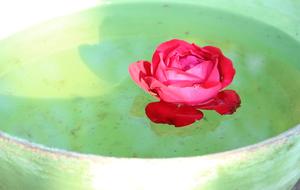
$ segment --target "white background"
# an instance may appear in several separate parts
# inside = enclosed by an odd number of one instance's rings
[[[27,27],[43,21],[49,19],[67,14],[81,10],[91,7],[101,2],[101,0],[0,0],[0,39],[4,38],[9,35],[15,32],[23,29]]]

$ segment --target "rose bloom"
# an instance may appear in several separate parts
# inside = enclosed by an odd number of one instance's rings
[[[159,99],[161,102],[150,103],[146,108],[146,114],[151,120],[157,123],[165,123],[172,124],[176,126],[184,126],[202,118],[204,113],[196,109],[203,109],[214,110],[221,114],[232,114],[240,104],[240,97],[232,90],[222,90],[232,82],[235,74],[235,70],[230,59],[224,56],[220,49],[212,46],[206,46],[202,48],[194,44],[191,44],[182,40],[174,39],[159,45],[153,55],[152,59],[152,63],[143,60],[133,63],[129,67],[129,72],[133,80],[143,89]],[[185,118],[189,118],[188,121],[184,122]]]

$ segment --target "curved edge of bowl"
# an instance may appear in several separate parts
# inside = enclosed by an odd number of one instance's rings
[[[1,131],[0,132],[0,144],[4,142],[8,142],[13,144],[19,148],[34,152],[50,156],[61,157],[69,157],[81,160],[88,160],[95,161],[99,160],[103,161],[103,159],[152,159],[154,160],[183,158],[187,159],[192,157],[211,158],[219,158],[217,157],[223,158],[228,156],[232,156],[240,154],[247,152],[251,152],[260,149],[266,148],[273,145],[278,144],[283,144],[290,138],[296,136],[300,136],[300,124],[278,135],[273,137],[254,144],[239,148],[231,150],[215,153],[205,155],[195,156],[180,157],[160,158],[144,158],[124,157],[104,156],[92,154],[88,154],[71,151],[55,148],[48,147],[37,143],[30,142],[27,140],[15,137]]]
[[[199,156],[164,158],[140,158],[108,157],[97,155],[85,154],[59,149],[55,149],[14,137],[0,131],[0,189],[44,189],[83,189],[87,190],[106,189],[116,190],[121,189],[143,189],[145,190],[166,188],[163,189],[202,189],[209,190],[232,189],[244,188],[242,190],[290,190],[296,183],[300,176],[299,164],[300,162],[300,125],[295,127],[279,135],[256,144],[228,151],[217,153]],[[18,184],[14,181],[18,177]]]

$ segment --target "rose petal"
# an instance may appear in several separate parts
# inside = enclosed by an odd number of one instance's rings
[[[186,81],[191,81],[191,83],[197,83],[202,82],[203,79],[197,76],[183,71],[179,69],[173,68],[167,68],[164,72],[167,79],[168,80]]]
[[[197,120],[199,120],[203,118],[203,113],[200,111],[192,107],[186,106],[179,106],[175,104],[164,102],[160,101],[162,102],[153,102],[148,104],[145,109],[146,114],[150,120],[156,123],[161,123],[173,125],[176,127],[181,127],[192,124],[193,123]]]
[[[160,62],[161,63],[157,64],[156,69],[156,71],[154,75],[159,81],[164,82],[168,80],[166,74],[165,76],[165,72],[164,72],[167,68],[167,67],[163,62],[162,58],[160,58]],[[162,57],[162,55],[158,55],[161,57]]]
[[[223,55],[222,51],[218,48],[213,46],[206,46],[202,48],[203,51],[210,54],[210,55],[214,56],[218,56]]]
[[[153,55],[152,60],[152,73],[156,74],[158,67],[158,65],[162,63],[166,65],[170,62],[167,60],[171,58],[173,59],[177,59],[174,56],[176,53],[178,57],[179,56],[187,54],[188,55],[192,55],[192,54],[188,52],[192,51],[197,52],[200,48],[194,45],[182,40],[176,39],[172,39],[161,44],[157,47]]]
[[[173,39],[162,43],[157,47],[156,51],[161,52],[162,52],[167,55],[168,54],[175,50],[180,54],[178,55],[183,55],[184,53],[189,51],[192,50],[197,50],[197,49],[194,45],[187,42],[183,40],[175,39]]]
[[[186,71],[186,72],[194,75],[198,77],[199,77],[199,80],[200,78],[202,82],[205,78],[206,78],[208,73],[210,73],[213,67],[213,63],[210,61],[205,61],[203,62],[202,62],[195,66],[187,70]]]
[[[157,89],[157,92],[162,100],[169,102],[190,105],[195,105],[200,104],[207,101],[215,96],[221,88],[220,84],[215,86],[210,88],[204,88],[200,86],[196,87],[182,87],[168,86],[167,88],[163,88]]]
[[[209,88],[205,88],[198,85],[198,86],[194,85],[193,87],[185,87],[167,86],[152,77],[148,77],[147,80],[148,84],[150,85],[150,89],[155,89],[155,90],[160,98],[162,100],[166,102],[189,105],[196,105],[201,104],[207,101],[212,98],[214,98],[221,89],[221,84],[218,84]]]
[[[181,81],[177,80],[169,80],[163,83],[167,86],[182,87],[191,87],[195,85],[196,83],[197,85],[197,82],[193,83],[191,81],[185,80],[179,80]]]
[[[169,54],[173,51],[182,43],[181,40],[173,39],[174,40],[167,41],[159,45],[156,49],[152,57],[152,73],[156,74],[157,69],[159,64],[166,64],[166,62],[165,58],[170,56]]]
[[[151,76],[151,65],[148,61],[144,61],[142,60],[131,64],[129,67],[129,72],[132,79],[142,88],[146,91],[150,90],[149,89],[149,85],[145,82],[144,78],[147,76]]]
[[[189,55],[182,57],[181,56],[179,60],[180,68],[181,69],[185,71],[201,63],[202,62],[204,61],[202,60],[197,57],[193,55],[190,55],[189,53]]]
[[[235,70],[231,61],[231,60],[224,56],[222,52],[219,48],[211,46],[206,46],[202,48],[204,52],[211,54],[213,58],[214,57],[218,58],[218,66],[220,77],[220,79],[222,83],[222,87],[224,88],[228,86],[232,81],[234,77],[235,73]]]
[[[180,67],[177,67],[177,65],[179,61],[179,57],[175,54],[175,55],[170,56],[166,59],[165,64],[166,66],[170,68],[171,67],[178,68]],[[172,66],[172,64],[174,65],[176,66]]]
[[[235,69],[233,67],[232,61],[226,57],[224,56],[222,56],[222,59],[221,59],[219,64],[220,68],[220,74],[223,88],[227,87],[232,81],[234,77],[235,73]]]
[[[194,107],[196,108],[208,110],[214,110],[220,114],[223,115],[228,114],[232,114],[235,112],[238,107],[240,107],[241,101],[239,95],[233,90],[226,90],[219,92],[217,96],[211,101],[205,104],[197,106]]]
[[[192,44],[193,48],[190,50],[192,55],[196,56],[202,59],[204,59],[204,57],[205,53],[203,51],[201,47],[193,43]]]
[[[182,65],[180,63],[180,58],[178,54],[175,54],[171,56],[167,59],[166,60],[167,66],[171,68],[173,68],[182,69]]]
[[[204,84],[203,85],[204,87],[209,88],[210,86],[214,86],[215,84],[220,83],[220,76],[218,67],[218,63],[217,65],[216,63],[208,75],[207,79],[206,79]]]

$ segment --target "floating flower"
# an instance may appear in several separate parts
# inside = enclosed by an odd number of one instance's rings
[[[224,56],[219,48],[211,46],[206,46],[202,48],[194,44],[191,44],[182,40],[174,39],[159,45],[153,55],[152,59],[152,63],[143,60],[133,63],[129,67],[129,72],[133,80],[143,89],[161,101],[150,103],[146,108],[146,114],[153,122],[171,124],[178,127],[188,125],[202,118],[204,114],[198,109],[214,110],[221,114],[232,114],[240,105],[240,98],[236,92],[232,90],[221,91],[232,82],[235,74],[235,70],[230,59]]]

